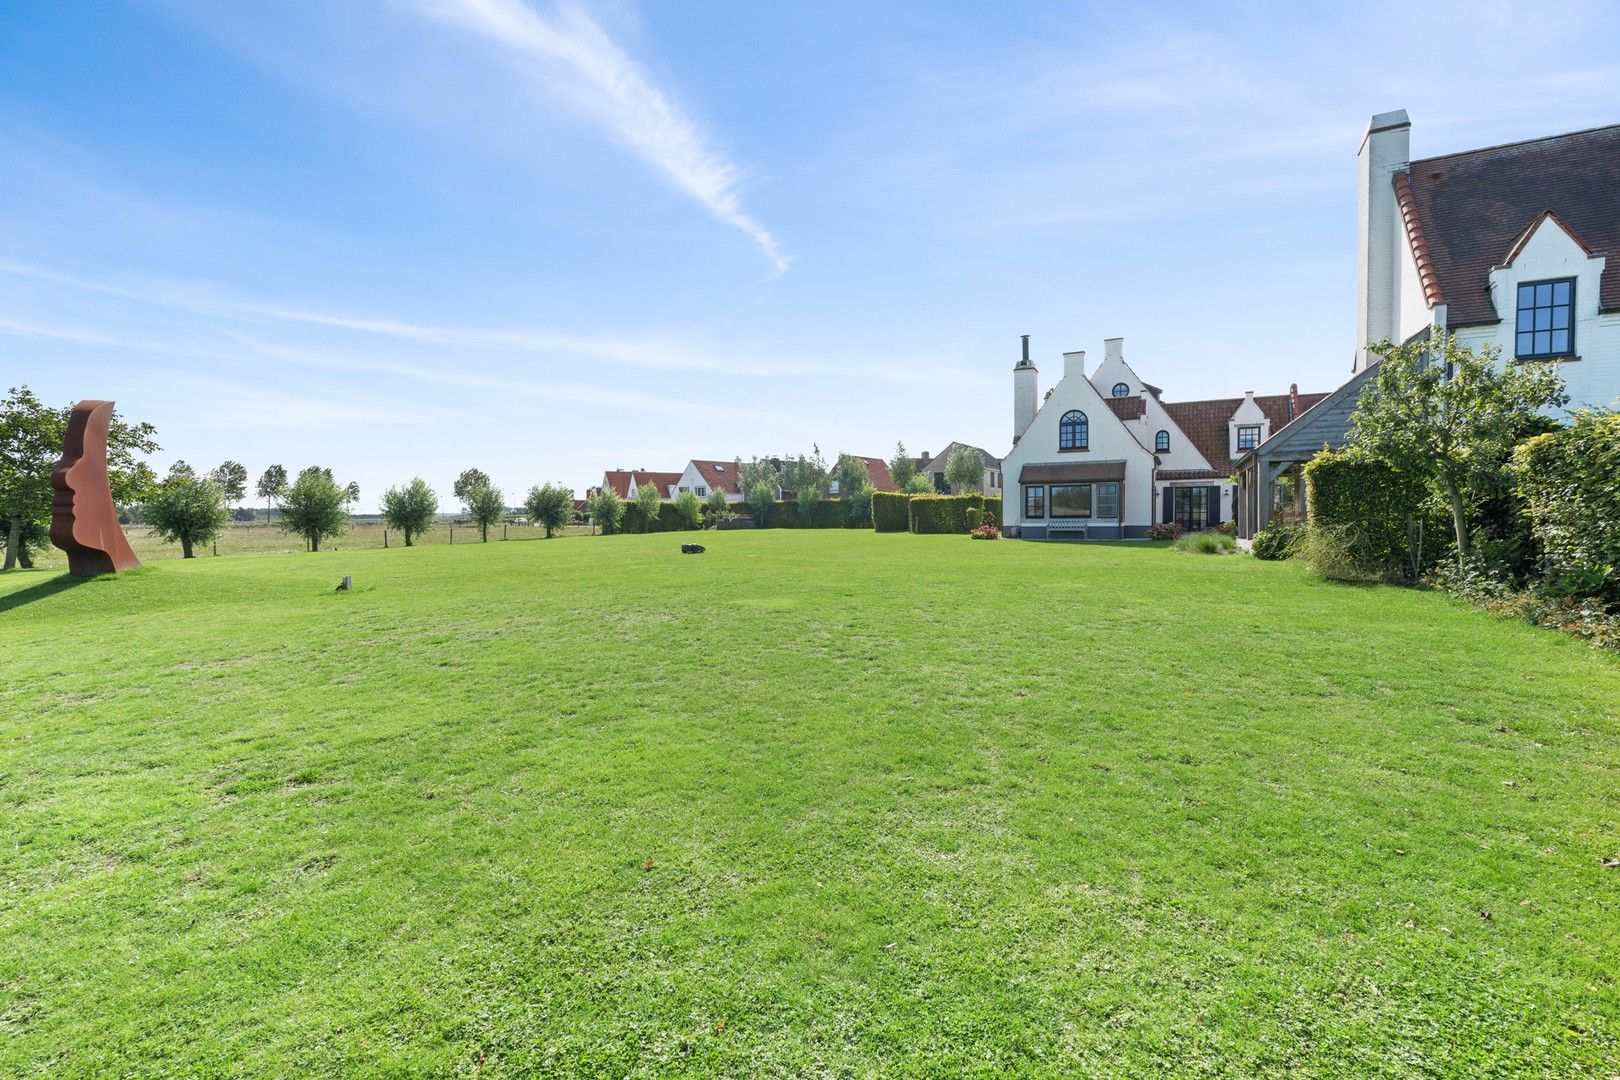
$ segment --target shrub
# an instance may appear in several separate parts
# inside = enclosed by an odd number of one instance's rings
[[[1521,619],[1533,625],[1565,633],[1602,648],[1620,651],[1620,613],[1607,609],[1598,598],[1562,596],[1516,588],[1504,582],[1475,558],[1458,565],[1448,562],[1436,568],[1428,581],[1453,595],[1480,606],[1497,615]]]
[[[1390,465],[1352,447],[1338,452],[1326,451],[1315,456],[1304,468],[1312,525],[1321,527],[1311,539],[1310,549],[1332,561],[1333,574],[1317,569],[1335,580],[1403,580],[1412,582],[1445,551],[1446,521],[1427,506],[1424,485],[1395,471]]]
[[[688,489],[679,492],[673,504],[674,517],[680,529],[698,529],[702,526],[703,504],[692,491]]]
[[[983,501],[985,519],[994,523],[999,527],[1003,519],[1003,497],[998,495],[985,496]]]
[[[1531,438],[1515,450],[1512,467],[1518,493],[1523,498],[1534,536],[1540,546],[1545,592],[1567,596],[1599,596],[1610,602],[1620,601],[1620,412],[1578,411],[1570,427]]]
[[[231,511],[231,519],[236,522],[251,522],[257,520],[257,513],[253,508],[245,507],[237,507]]]
[[[1250,552],[1255,558],[1265,560],[1280,560],[1289,558],[1293,555],[1300,531],[1297,526],[1281,525],[1268,530],[1257,532],[1251,542]]]
[[[1229,536],[1235,537],[1237,532],[1237,526],[1235,521],[1225,521],[1219,523],[1213,527],[1213,530]]]
[[[1327,580],[1351,582],[1389,581],[1390,574],[1371,563],[1367,557],[1367,542],[1359,525],[1334,525],[1313,521],[1306,526],[1296,545],[1296,552],[1308,562],[1317,573]]]
[[[922,534],[959,534],[968,532],[982,521],[984,496],[974,493],[963,495],[921,495],[912,497],[909,504],[910,532]]]
[[[618,532],[626,510],[626,505],[612,488],[602,487],[588,496],[585,509],[587,514],[604,535],[610,535]]]
[[[1184,529],[1179,523],[1173,522],[1154,523],[1148,530],[1148,537],[1152,540],[1177,540],[1183,535]]]
[[[995,524],[987,521],[971,531],[970,538],[977,540],[989,540],[1001,538],[1000,528]]]
[[[1236,550],[1235,538],[1218,530],[1211,529],[1185,535],[1176,540],[1173,546],[1175,550],[1185,553],[1210,554],[1218,555],[1231,553]]]
[[[908,494],[896,492],[873,492],[871,504],[871,515],[874,530],[878,532],[900,532],[909,530],[909,503],[912,497]]]

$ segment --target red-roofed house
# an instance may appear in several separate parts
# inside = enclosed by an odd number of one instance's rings
[[[674,489],[682,474],[669,472],[656,472],[644,470],[610,470],[605,472],[602,487],[612,489],[621,499],[630,500],[636,498],[640,488],[649,484],[655,487],[662,499],[674,498]]]

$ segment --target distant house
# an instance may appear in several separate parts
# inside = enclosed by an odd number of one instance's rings
[[[739,477],[742,463],[739,458],[729,461],[698,459],[690,460],[675,481],[675,493],[688,490],[701,499],[706,499],[714,490],[723,492],[728,502],[734,503],[743,501]]]
[[[604,473],[602,488],[611,488],[621,499],[634,500],[642,487],[650,485],[657,489],[662,500],[674,498],[674,490],[682,474],[670,472],[656,472],[644,470],[610,470]]]
[[[1000,495],[1002,488],[1002,461],[981,448],[952,441],[936,457],[925,450],[914,460],[915,472],[929,480],[937,492],[946,493],[949,487],[945,475],[949,460],[956,450],[964,448],[979,454],[983,463],[983,475],[979,490],[979,494]]]
[[[882,458],[869,456],[857,456],[866,465],[868,485],[876,491],[891,492],[898,490],[893,480],[889,466]],[[837,498],[841,495],[838,482],[835,477],[829,484],[829,495]]]
[[[1141,380],[1124,358],[1123,338],[1106,339],[1104,360],[1088,378],[1084,351],[1064,353],[1063,377],[1041,398],[1038,394],[1038,374],[1024,338],[1024,355],[1014,368],[1014,446],[1000,464],[1016,486],[1003,501],[1003,528],[1009,535],[1034,539],[1069,537],[1108,539],[1146,537],[1154,524],[1175,522],[1192,531],[1232,520],[1234,501],[1231,471],[1236,458],[1274,433],[1285,429],[1326,395],[1299,393],[1296,385],[1286,394],[1175,402],[1162,401],[1162,390]]]
[[[1498,347],[1505,363],[1554,363],[1575,408],[1620,402],[1620,266],[1608,268],[1608,256],[1620,257],[1620,124],[1418,160],[1410,159],[1410,122],[1404,109],[1373,116],[1360,149],[1357,332],[1351,379],[1284,433],[1273,432],[1239,462],[1239,536],[1249,537],[1272,522],[1279,510],[1280,481],[1293,478],[1294,515],[1307,514],[1299,468],[1322,448],[1343,446],[1361,390],[1377,369],[1376,343],[1420,341],[1438,330],[1475,351],[1488,344]]]

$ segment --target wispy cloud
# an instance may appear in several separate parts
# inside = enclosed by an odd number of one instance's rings
[[[597,118],[642,159],[666,176],[675,186],[703,204],[716,219],[743,232],[758,245],[780,273],[790,263],[772,232],[743,209],[738,193],[739,171],[714,145],[713,138],[672,100],[582,7],[567,0],[556,7],[553,17],[543,16],[523,0],[416,0],[417,9],[482,36],[508,53],[543,66],[533,74],[551,86],[559,73],[578,107]]]

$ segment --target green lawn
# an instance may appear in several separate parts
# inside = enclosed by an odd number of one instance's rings
[[[0,576],[0,1075],[668,1075],[1604,1076],[1620,1072],[1620,871],[1601,862],[1620,853],[1620,664],[1561,636],[1493,618],[1434,594],[1322,584],[1297,565],[1179,554],[1158,546],[977,543],[953,537],[743,531],[705,535],[706,556],[680,557],[672,534],[170,562],[70,587],[47,571]]]

